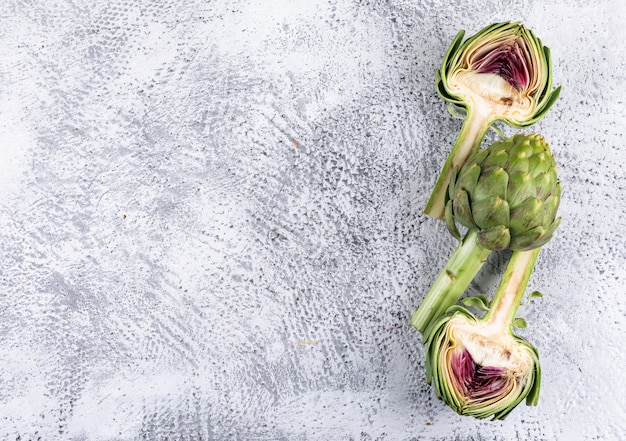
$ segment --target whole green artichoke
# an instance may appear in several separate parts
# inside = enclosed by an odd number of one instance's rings
[[[485,248],[492,250],[510,249],[515,250],[529,250],[543,245],[551,238],[561,219],[555,217],[560,201],[561,187],[556,175],[556,163],[544,138],[538,134],[523,135],[517,134],[505,140],[497,142],[471,156],[460,169],[454,171],[449,185],[445,213],[446,224],[453,236],[461,238],[454,221],[478,232],[478,243]]]

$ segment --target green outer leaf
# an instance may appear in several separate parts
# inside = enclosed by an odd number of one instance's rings
[[[463,225],[469,228],[476,228],[476,224],[474,223],[470,201],[469,197],[466,191],[462,189],[459,189],[456,194],[454,200],[452,201],[453,211],[455,219],[459,221]]]
[[[524,328],[528,327],[527,326],[526,320],[523,318],[515,318],[513,322],[513,327],[521,329]]]
[[[476,160],[476,154],[473,159],[472,157],[461,170],[459,174],[457,174],[452,191],[448,192],[452,195],[453,193],[454,187],[461,188],[465,190],[474,189],[477,184],[479,177],[480,177],[481,169]],[[480,151],[482,157],[486,156],[487,153],[486,150]],[[481,153],[484,151],[484,154]]]
[[[535,228],[543,225],[543,220],[544,212],[543,201],[537,198],[531,197],[510,210],[510,225],[513,240],[516,236],[520,236],[530,231]]]
[[[529,294],[529,299],[536,298],[542,298],[543,296],[544,295],[540,292],[538,291],[534,291]]]
[[[501,169],[507,165],[509,155],[507,151],[506,144],[504,144],[500,147],[497,147],[492,144],[490,150],[489,148],[490,154],[480,163],[481,170],[485,173],[492,169]]]
[[[488,229],[478,232],[478,240],[482,247],[492,250],[502,250],[508,248],[510,245],[511,239],[510,230],[502,224]]]
[[[489,311],[489,302],[487,298],[484,294],[479,294],[481,295],[468,297],[462,299],[462,303],[467,306],[473,307],[477,308],[482,311]]]
[[[549,181],[552,174],[556,179],[555,166],[549,152],[539,146],[535,145],[535,150],[533,155],[529,159],[529,168],[533,171],[533,175],[536,181],[542,176],[547,175],[546,178],[541,178]]]
[[[539,360],[539,355],[537,350],[532,344],[528,343],[529,348],[531,349],[535,359],[533,376],[531,384],[530,389],[526,398],[526,406],[535,406],[538,404],[541,384],[541,366]]]
[[[488,230],[497,227],[503,227],[508,229],[510,221],[509,207],[507,202],[499,196],[497,195],[490,197],[485,197],[472,203],[472,214],[475,224],[482,230]]]
[[[464,30],[460,30],[453,40],[448,50],[444,56],[441,67],[436,74],[436,78],[437,90],[440,96],[447,101],[458,105],[461,107],[466,107],[466,105],[462,99],[449,93],[447,86],[447,78],[448,70],[450,67],[450,57],[457,52],[462,42],[465,32]]]
[[[544,117],[560,96],[561,90],[561,86],[558,86],[549,96],[548,98],[535,114],[533,118],[529,120],[525,125],[520,125],[516,127],[520,128],[527,127],[535,123]]]
[[[540,226],[525,233],[512,238],[509,248],[513,250],[520,251],[529,250],[543,246],[551,239],[554,232],[561,222],[561,218],[558,218],[546,229]]]
[[[445,202],[447,203],[449,200],[453,198],[457,179],[458,177],[459,167],[453,167],[451,172],[450,181],[447,190],[445,194],[446,198]]]
[[[495,198],[505,201],[509,177],[508,173],[501,167],[497,168],[490,168],[482,172],[476,185],[472,192],[473,199],[477,202],[481,202],[487,200],[492,200],[495,205]],[[478,215],[473,215],[478,224]]]
[[[533,148],[528,143],[524,143],[520,140],[514,138],[510,140],[512,144],[508,150],[509,156],[509,160],[507,168],[512,173],[528,173],[532,178],[528,157],[533,153]]]
[[[513,250],[521,251],[533,249],[539,246],[540,240],[547,235],[547,230],[541,226],[538,226],[523,233],[518,234],[512,237],[511,242],[509,247]]]
[[[538,174],[534,179],[536,185],[537,191],[537,197],[543,199],[547,198],[554,190],[557,183],[557,178],[555,168],[548,170],[544,173]]]
[[[448,231],[458,240],[460,240],[461,236],[459,231],[454,221],[453,208],[453,204],[452,200],[448,200],[446,204],[445,213],[445,220]]]
[[[544,218],[543,227],[548,228],[554,222],[560,201],[560,198],[558,194],[553,194],[548,197],[544,202],[544,209],[543,220]],[[557,193],[560,193],[560,184],[559,186],[559,190],[557,190]]]
[[[467,114],[466,109],[457,105],[453,103],[449,103],[446,107],[448,111],[453,118],[458,119],[464,120],[466,118]]]
[[[494,124],[494,125],[491,126],[491,130],[493,130],[501,141],[505,139],[506,139],[506,137],[502,129]]]
[[[526,172],[517,172],[509,174],[509,179],[507,191],[507,198],[510,208],[513,209],[517,208],[520,204],[532,197],[536,197],[536,186],[534,180],[530,174]]]

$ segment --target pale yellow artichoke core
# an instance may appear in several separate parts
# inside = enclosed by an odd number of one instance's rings
[[[446,325],[446,337],[447,347],[440,352],[439,365],[446,382],[451,386],[448,390],[454,395],[454,399],[463,413],[468,415],[495,412],[502,407],[504,403],[512,403],[518,398],[533,368],[533,358],[528,348],[518,344],[511,335],[504,334],[494,326],[481,322],[471,322],[463,317],[455,317]],[[462,350],[467,350],[475,364],[486,367],[499,368],[504,372],[493,374],[498,376],[502,382],[491,390],[474,390],[467,384],[463,384],[464,379],[457,378],[453,370],[454,357]]]
[[[468,350],[476,364],[483,366],[488,366],[506,369],[513,377],[525,377],[533,370],[534,358],[527,347],[518,343],[509,333],[503,333],[500,326],[493,326],[482,321],[471,322],[463,317],[453,317],[447,325],[448,340],[452,341]]]
[[[534,99],[527,94],[528,89],[517,90],[499,75],[492,73],[478,73],[470,70],[461,69],[453,73],[448,80],[448,87],[451,93],[460,97],[469,104],[472,111],[479,112],[487,119],[506,119],[515,122],[522,122],[531,118],[535,111],[536,103]]]

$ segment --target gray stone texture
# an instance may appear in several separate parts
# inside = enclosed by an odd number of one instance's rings
[[[626,9],[622,1],[524,1],[188,0],[4,0],[0,5],[0,434],[2,440],[456,440],[621,440],[626,432],[625,315],[625,211]],[[562,97],[544,119],[529,129],[544,134],[557,158],[563,190],[561,227],[541,254],[528,288],[545,294],[520,310],[530,326],[520,332],[539,348],[544,382],[538,407],[519,406],[504,422],[480,421],[455,415],[425,382],[422,342],[408,320],[456,245],[443,224],[424,216],[422,209],[461,123],[449,115],[434,88],[434,73],[458,29],[474,33],[491,22],[511,19],[525,22],[552,49],[555,84],[563,87]],[[492,295],[508,255],[494,253],[468,292]]]

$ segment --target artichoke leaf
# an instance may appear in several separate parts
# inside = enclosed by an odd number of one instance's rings
[[[446,204],[445,211],[445,218],[446,226],[448,230],[457,240],[461,240],[461,235],[456,225],[454,220],[453,209],[453,204],[452,200],[448,200]]]
[[[475,188],[473,190],[473,199],[480,201],[487,199],[499,198],[503,200],[506,197],[509,178],[508,174],[501,166],[496,168],[490,168],[482,171]],[[483,168],[481,163],[481,169]]]
[[[479,294],[481,295],[466,297],[461,300],[464,305],[474,307],[482,311],[489,311],[489,301],[484,294]]]
[[[468,190],[474,189],[476,186],[481,173],[481,168],[477,163],[471,162],[465,167],[464,167],[459,171],[455,181],[454,187],[463,189]],[[449,193],[453,195],[453,192]]]
[[[509,175],[509,179],[507,191],[507,199],[512,210],[520,205],[519,204],[532,197],[536,197],[537,192],[535,182],[530,174],[522,171],[523,172],[514,172]]]
[[[513,236],[510,242],[509,248],[519,251],[528,250],[535,248],[542,245],[542,240],[545,239],[544,243],[548,241],[551,237],[547,234],[547,230],[541,226],[537,227],[520,234]]]
[[[525,319],[523,318],[515,318],[513,322],[513,326],[516,328],[522,329],[527,327],[527,324]]]
[[[500,226],[508,226],[510,222],[510,212],[508,203],[499,196],[494,196],[496,197],[487,198],[475,201],[472,205],[472,215],[475,223],[480,229],[485,230]]]
[[[510,227],[514,234],[522,234],[527,231],[543,225],[544,221],[544,214],[543,201],[534,197],[532,197],[527,199],[510,210]]]
[[[453,212],[456,219],[461,224],[469,228],[475,228],[476,224],[474,223],[471,206],[470,202],[469,197],[466,191],[462,189],[457,189],[454,200],[452,201],[453,205]]]
[[[489,229],[483,230],[478,234],[478,240],[481,245],[486,248],[493,250],[500,250],[505,249],[510,246],[511,239],[510,232],[508,228],[502,225],[497,226]]]

